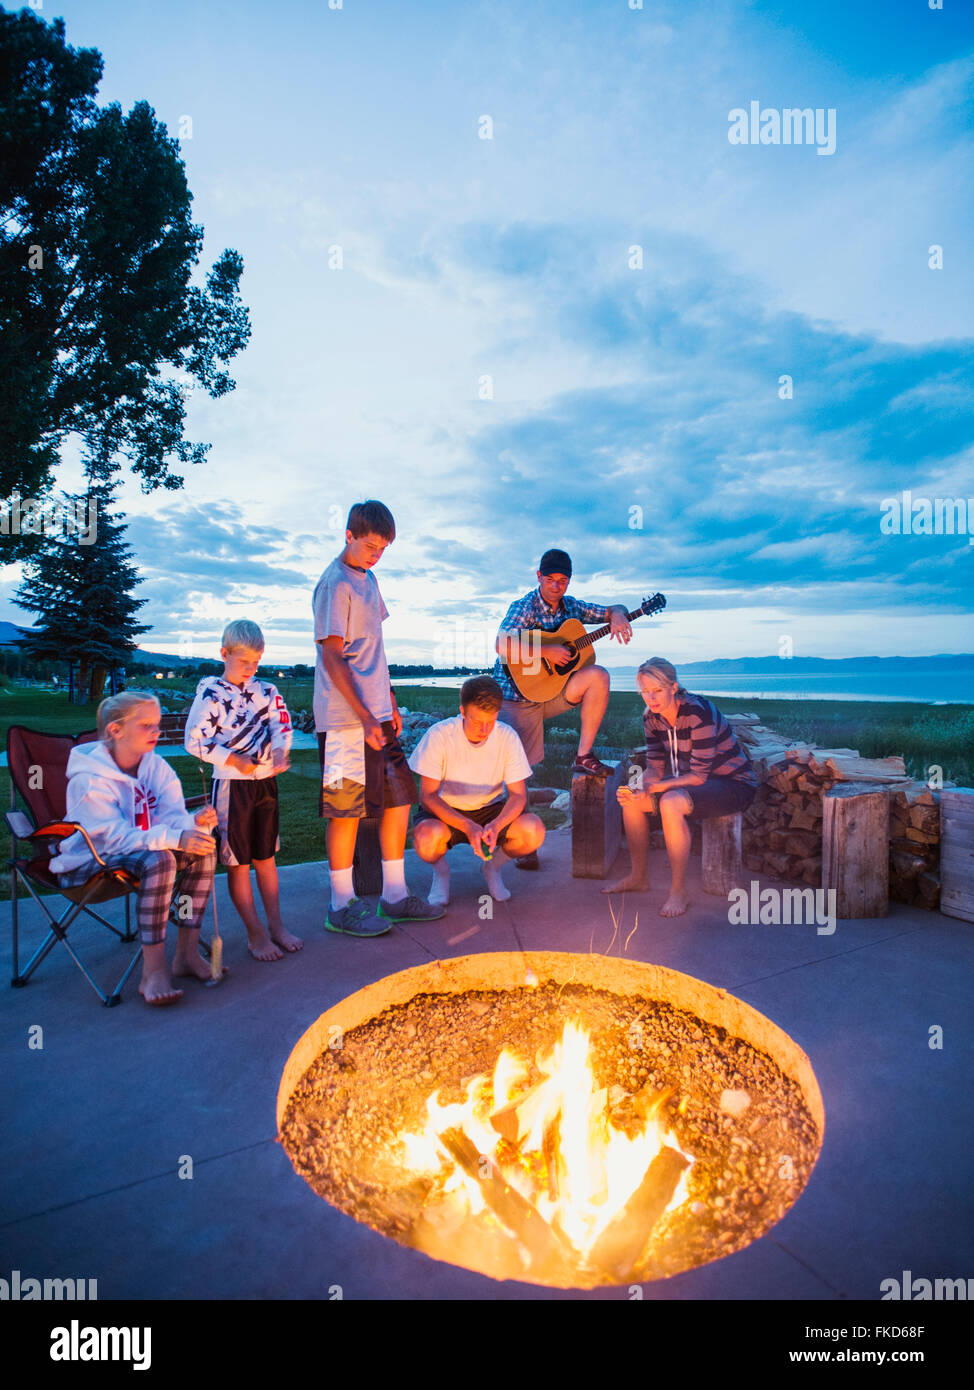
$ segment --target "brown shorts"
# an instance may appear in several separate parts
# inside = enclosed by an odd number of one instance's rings
[[[385,809],[415,804],[418,800],[415,780],[390,720],[381,724],[387,743],[378,751],[366,743],[362,726],[317,734],[322,778],[319,814],[325,818],[360,818],[381,816]]]
[[[544,760],[544,721],[557,715],[578,709],[580,703],[571,703],[563,693],[545,702],[504,700],[498,718],[515,729],[522,743],[528,760],[532,767]]]
[[[482,807],[463,811],[462,814],[484,827],[497,816],[506,804],[506,799],[499,799]],[[448,850],[459,844],[469,843],[467,835],[462,831],[454,827],[445,827],[451,830],[450,837],[446,847]],[[436,814],[421,805],[414,819],[414,826],[425,820],[433,820],[446,826],[445,822],[439,820]],[[505,826],[498,836],[497,843],[502,849],[510,826]]]

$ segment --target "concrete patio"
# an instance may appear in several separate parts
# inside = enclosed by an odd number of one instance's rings
[[[369,941],[324,932],[328,866],[314,863],[280,871],[286,920],[306,941],[304,952],[271,965],[252,961],[221,878],[218,902],[230,977],[214,991],[188,981],[182,1003],[166,1011],[145,1008],[130,977],[122,1007],[104,1009],[60,945],[25,989],[10,990],[10,907],[3,905],[3,1108],[0,1276],[98,1279],[98,1299],[323,1298],[338,1284],[345,1299],[626,1299],[626,1288],[569,1293],[490,1280],[404,1249],[331,1208],[298,1179],[276,1140],[275,1103],[281,1072],[295,1041],[328,1006],[379,977],[439,957],[516,948],[515,927],[525,948],[606,952],[614,930],[599,882],[570,879],[570,833],[550,832],[538,874],[504,871],[514,897],[481,923],[476,909],[483,882],[471,850],[453,851],[453,902],[445,919]],[[628,956],[665,965],[727,989],[783,1027],[810,1056],[827,1112],[824,1148],[807,1188],[783,1221],[745,1251],[642,1290],[652,1299],[878,1299],[884,1278],[965,1278],[974,1271],[970,1058],[974,1032],[974,927],[938,914],[893,906],[887,919],[840,923],[831,937],[810,926],[731,926],[723,900],[704,897],[693,879],[694,906],[684,919],[659,919],[662,891],[627,898],[614,954],[640,913]],[[103,983],[120,975],[129,946],[105,946],[93,924],[83,930],[86,960]],[[29,903],[22,916],[22,962],[40,939],[40,912]],[[430,874],[410,852],[406,866],[412,890],[426,891]],[[665,857],[652,855],[655,883],[666,883]],[[43,1049],[28,1047],[32,1026],[43,1028]],[[929,1046],[933,1027],[943,1028],[942,1049]]]

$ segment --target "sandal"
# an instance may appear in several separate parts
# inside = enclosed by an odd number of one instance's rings
[[[608,776],[613,770],[592,754],[583,756],[576,756],[571,771],[573,775],[582,774],[603,777]]]

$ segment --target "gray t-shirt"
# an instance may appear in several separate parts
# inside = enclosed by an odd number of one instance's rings
[[[316,649],[316,666],[313,704],[316,730],[320,732],[362,726],[358,717],[345,698],[333,685],[326,672],[320,639],[334,635],[342,639],[342,654],[348,664],[363,703],[378,722],[391,719],[390,681],[382,640],[381,623],[389,616],[372,571],[355,569],[336,557],[321,575],[314,592],[313,603]]]

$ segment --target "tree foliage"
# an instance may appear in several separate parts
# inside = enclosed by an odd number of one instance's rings
[[[63,20],[46,24],[28,9],[13,13],[0,9],[0,494],[43,495],[66,437],[78,436],[89,477],[104,482],[126,461],[145,491],[183,486],[179,466],[201,462],[210,446],[183,438],[187,392],[198,387],[216,399],[235,387],[226,366],[250,339],[249,314],[239,297],[242,257],[225,249],[200,286],[191,282],[202,251],[203,230],[191,220],[191,198],[177,144],[144,101],[125,114],[117,103],[99,108],[94,99],[104,64],[98,51],[67,46]]]
[[[136,648],[135,637],[149,629],[135,619],[145,600],[135,598],[131,592],[142,580],[131,561],[133,551],[124,539],[126,525],[113,511],[114,485],[92,486],[84,497],[66,499],[71,513],[89,518],[95,525],[60,535],[45,535],[25,562],[23,578],[13,602],[38,616],[35,627],[20,645],[28,658],[65,660],[79,663],[78,688],[85,698],[100,699],[106,671],[124,665]]]

